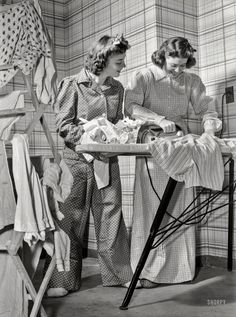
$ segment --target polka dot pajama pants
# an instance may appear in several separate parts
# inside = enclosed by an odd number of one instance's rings
[[[81,285],[82,255],[83,241],[85,229],[90,209],[94,218],[95,233],[97,241],[98,257],[103,285],[108,286],[119,285],[131,280],[132,276],[132,272],[130,264],[130,253],[127,233],[122,213],[120,173],[117,158],[110,158],[110,184],[106,187],[98,190],[94,176],[93,169],[93,163],[88,163],[83,156],[69,149],[64,152],[64,159],[69,167],[74,179],[72,190],[70,194],[64,203],[60,205],[60,211],[65,215],[64,219],[58,223],[63,230],[67,233],[71,240],[70,261],[70,271],[59,272],[55,270],[49,283],[48,287],[62,287],[70,291],[75,291],[79,289]],[[46,268],[48,265],[48,259],[46,259]]]

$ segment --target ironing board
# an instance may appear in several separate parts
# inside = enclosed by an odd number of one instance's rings
[[[150,229],[150,232],[142,253],[138,262],[129,287],[127,290],[125,297],[120,307],[121,310],[127,310],[140,275],[150,252],[153,247],[154,240],[162,222],[164,216],[177,184],[177,181],[170,177],[169,178],[164,193]],[[76,146],[76,151],[80,153],[97,153],[107,155],[116,155],[123,156],[121,155],[151,157],[150,144],[146,143],[141,144],[84,144]],[[234,161],[231,154],[225,151],[221,153],[225,157],[229,158],[229,171],[228,202],[228,250],[227,269],[232,272],[232,266],[233,260],[232,256],[233,246],[233,215],[234,201],[233,197],[234,193]]]

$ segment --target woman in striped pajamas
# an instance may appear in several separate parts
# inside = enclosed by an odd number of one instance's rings
[[[98,255],[103,286],[110,286],[124,285],[132,279],[132,272],[130,264],[130,253],[127,233],[122,213],[120,172],[117,157],[109,158],[109,185],[99,189],[95,179],[93,162],[88,162],[83,155],[76,152],[75,148],[84,132],[84,122],[89,121],[99,116],[103,116],[115,124],[118,120],[123,118],[122,107],[124,89],[121,83],[113,78],[119,76],[125,64],[126,51],[130,46],[123,36],[118,37],[103,36],[91,49],[88,53],[84,68],[76,75],[65,78],[60,83],[55,107],[56,111],[56,124],[58,133],[64,140],[65,145],[63,154],[63,158],[68,166],[73,176],[73,186],[70,194],[64,203],[60,203],[60,210],[64,215],[64,219],[60,221],[60,226],[68,235],[71,241],[70,258],[70,272],[59,272],[55,270],[49,283],[48,296],[53,297],[66,296],[68,292],[78,290],[81,285],[82,255],[83,240],[85,228],[88,219],[90,207],[93,215],[95,231],[97,241]]]
[[[186,38],[174,37],[165,41],[158,50],[152,54],[152,61],[154,65],[146,69],[137,71],[131,79],[125,93],[125,113],[133,118],[140,118],[150,123],[158,125],[166,132],[174,132],[177,124],[185,134],[188,132],[185,120],[191,103],[196,116],[200,118],[206,131],[213,133],[221,128],[221,122],[217,117],[217,113],[210,109],[213,103],[213,99],[205,95],[205,87],[198,75],[185,71],[195,65],[196,61],[194,56],[195,50]],[[143,287],[154,287],[161,283],[178,283],[192,280],[195,273],[195,235],[194,226],[184,226],[182,230],[178,230],[168,239],[150,253],[140,277]],[[149,235],[151,225],[159,204],[159,198],[163,193],[169,177],[151,158],[147,158],[147,166],[144,158],[136,158],[136,174],[134,196],[134,208],[131,241],[131,264],[134,271]],[[189,205],[193,197],[191,189],[184,189],[183,183],[178,183],[168,209],[171,216],[176,217]],[[148,168],[155,189],[152,189],[147,169]],[[166,216],[163,221],[162,226],[168,223],[170,216]]]

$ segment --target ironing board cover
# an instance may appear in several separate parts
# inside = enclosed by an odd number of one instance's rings
[[[93,152],[104,153],[112,153],[122,155],[151,155],[150,150],[150,145],[147,143],[142,144],[138,144],[132,143],[134,144],[85,144],[77,145],[75,149],[77,152],[82,153],[89,153]]]

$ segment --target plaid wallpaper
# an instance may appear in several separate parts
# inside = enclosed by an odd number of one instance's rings
[[[208,93],[216,98],[216,108],[223,120],[223,137],[236,137],[236,100],[232,103],[226,104],[224,93],[226,87],[232,86],[236,89],[236,4],[235,0],[208,0],[210,1],[198,0],[198,31],[199,65],[199,72],[201,77],[207,88]],[[208,220],[200,224],[198,231],[198,254],[227,258],[228,222],[228,205],[215,211],[209,216]],[[217,208],[227,203],[228,193],[226,192],[215,201],[210,208]],[[225,183],[227,186],[229,175],[228,168],[225,168]],[[234,260],[236,257],[235,251],[236,247],[235,231],[234,233]]]
[[[54,41],[59,81],[63,76],[75,74],[82,68],[86,52],[92,43],[101,36],[105,34],[114,35],[124,33],[132,47],[127,53],[127,66],[120,76],[120,80],[125,86],[130,75],[134,70],[151,64],[151,55],[166,38],[178,35],[187,37],[197,50],[197,64],[192,71],[200,74],[207,88],[207,92],[216,98],[216,107],[221,116],[223,108],[224,128],[224,136],[236,137],[236,102],[226,105],[224,97],[222,106],[222,97],[226,86],[236,86],[236,5],[235,0],[101,0],[58,0],[54,1],[40,0],[43,16]],[[211,255],[225,258],[227,254],[227,206],[222,210],[220,209],[206,219],[197,229],[197,250],[199,255]],[[130,228],[133,211],[132,207],[135,161],[134,157],[120,157],[121,176],[123,188],[123,210],[127,227]],[[42,127],[38,124],[30,140],[31,154],[50,154],[46,139],[43,134]],[[54,116],[52,107],[48,107],[46,118],[54,140],[60,150],[62,146],[62,142],[55,132]],[[96,246],[93,225],[93,219],[90,219],[88,242],[89,248],[95,250]],[[22,132],[27,124],[31,120],[31,116],[27,116],[19,121],[15,126],[15,131]],[[20,77],[16,76],[13,81],[7,86],[7,90],[22,88],[24,85]],[[190,112],[188,118],[189,124],[194,131],[199,132],[201,128]],[[215,204],[221,205],[228,198],[224,194]],[[31,101],[26,98],[26,106],[32,108]],[[8,3],[20,2],[7,0]],[[228,173],[226,169],[226,179],[228,179]]]
[[[79,71],[83,64],[85,55],[91,44],[101,36],[105,34],[114,35],[123,33],[131,45],[131,49],[127,51],[126,69],[122,71],[122,73],[119,79],[125,86],[129,77],[133,71],[151,64],[151,55],[167,37],[185,34],[197,48],[197,10],[196,1],[171,1],[149,0],[128,1],[124,0],[112,0],[92,1],[86,0],[84,1],[68,1],[68,21],[67,25],[68,37],[68,67],[70,74],[74,74]],[[130,233],[132,220],[133,208],[132,204],[133,198],[133,191],[135,164],[135,157],[119,157],[121,171],[121,175],[123,194],[123,212],[128,230]],[[90,219],[89,246],[95,246],[95,237],[92,224],[94,220]]]

